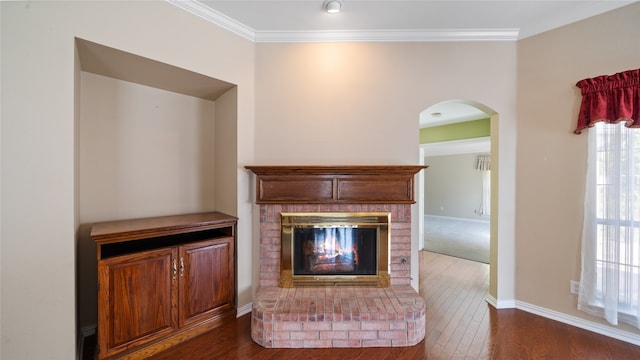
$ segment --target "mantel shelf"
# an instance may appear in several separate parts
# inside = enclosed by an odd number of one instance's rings
[[[246,166],[245,168],[256,174],[256,204],[284,204],[305,203],[309,204],[328,203],[377,203],[410,204],[415,203],[414,196],[414,175],[428,166],[418,165],[366,165],[362,166]]]

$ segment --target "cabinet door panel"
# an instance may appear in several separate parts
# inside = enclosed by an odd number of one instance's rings
[[[176,248],[143,252],[138,254],[119,257],[104,261],[101,271],[107,278],[104,297],[108,304],[100,304],[100,309],[105,309],[109,325],[108,329],[100,328],[102,332],[107,331],[100,337],[107,336],[106,343],[110,351],[117,352],[148,342],[173,331],[177,326],[177,319],[175,291],[177,280],[173,279],[172,259],[176,258],[177,253]]]
[[[232,308],[234,293],[233,237],[226,238],[213,240],[181,247],[180,256],[184,266],[184,272],[181,272],[180,282],[181,286],[180,322],[181,326],[204,319]]]

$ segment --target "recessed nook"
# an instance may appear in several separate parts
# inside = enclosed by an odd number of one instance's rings
[[[95,332],[95,324],[98,317],[96,280],[97,270],[95,245],[89,236],[91,224],[97,222],[207,211],[224,208],[219,205],[233,203],[237,197],[236,144],[235,130],[237,126],[237,85],[174,65],[79,38],[75,38],[76,61],[77,141],[77,178],[78,220],[81,224],[77,233],[77,277],[78,291],[76,296],[78,324],[85,325],[84,333]],[[226,207],[225,212],[234,213],[234,209]]]

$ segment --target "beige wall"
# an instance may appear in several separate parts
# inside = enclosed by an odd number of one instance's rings
[[[215,114],[215,102],[93,74],[82,72],[79,157],[80,161],[80,223],[86,223],[150,216],[166,215],[215,209]]]
[[[515,72],[515,43],[316,43],[310,44],[257,44],[256,112],[257,118],[256,160],[263,163],[358,164],[415,164],[418,160],[419,130],[418,115],[424,109],[440,101],[451,99],[466,99],[478,101],[498,111],[510,111],[508,118],[513,116],[515,97],[508,92],[516,89],[511,70]]]
[[[254,44],[173,6],[164,2],[5,2],[1,2],[2,70],[2,165],[1,300],[2,332],[1,358],[6,359],[72,359],[75,355],[76,325],[76,283],[75,278],[76,232],[80,231],[78,164],[80,78],[73,38],[78,37],[229,82],[237,85],[237,129],[243,136],[233,143],[236,162],[230,168],[231,183],[238,184],[235,208],[239,217],[238,248],[246,249],[251,247],[250,206],[248,188],[249,177],[238,164],[252,163],[253,146]],[[250,252],[238,251],[238,303],[241,307],[251,301],[252,261]],[[234,209],[225,198],[225,208]]]
[[[428,107],[444,100],[461,99],[478,105],[489,114],[499,113],[492,121],[493,131],[492,152],[495,165],[493,185],[500,204],[491,205],[496,212],[495,233],[492,252],[496,260],[492,269],[492,297],[513,301],[513,232],[515,168],[516,42],[469,43],[451,43],[324,43],[302,44],[256,44],[256,134],[255,153],[257,162],[263,164],[419,164],[419,113]],[[418,211],[415,205],[412,209],[412,228],[413,254],[418,255]],[[417,262],[412,264],[412,275],[417,288]]]
[[[238,150],[236,145],[238,136],[238,124],[236,120],[238,116],[238,102],[237,98],[238,92],[238,88],[233,88],[221,96],[216,100],[216,109],[215,122],[216,128],[215,132],[216,136],[213,142],[215,146],[215,188],[216,210],[231,214],[238,214],[238,178],[228,174],[235,174],[238,170]],[[245,203],[252,204],[247,199],[243,199]],[[249,191],[246,188],[242,190]]]
[[[569,294],[569,280],[580,280],[580,246],[586,166],[587,135],[573,135],[581,96],[574,84],[580,79],[638,68],[640,63],[640,28],[637,23],[640,18],[640,2],[612,12],[518,42],[518,97],[519,101],[518,118],[516,249],[516,298],[521,301],[588,320],[600,321],[576,310],[577,296]]]
[[[639,33],[640,4],[518,42],[488,43],[253,44],[164,2],[1,2],[2,70],[2,151],[0,264],[1,268],[1,357],[7,359],[71,359],[75,351],[75,270],[76,234],[79,230],[79,73],[74,45],[74,36],[203,74],[238,85],[216,105],[216,133],[235,131],[236,142],[216,140],[217,146],[231,146],[231,161],[216,159],[216,174],[231,172],[236,180],[215,179],[226,187],[215,203],[240,218],[238,232],[238,306],[249,304],[257,269],[251,265],[255,257],[257,207],[253,205],[251,177],[242,167],[249,164],[418,164],[418,113],[431,105],[449,99],[472,100],[499,114],[492,117],[493,193],[498,195],[497,222],[491,226],[497,237],[492,243],[492,285],[491,293],[499,300],[519,300],[570,315],[586,317],[575,310],[575,298],[568,293],[568,281],[579,275],[579,246],[586,138],[570,134],[580,98],[573,84],[582,78],[633,68],[640,62]],[[417,252],[416,218],[414,214],[413,235]]]
[[[425,164],[429,166],[424,175],[424,211],[425,215],[431,215],[488,221],[490,217],[478,215],[475,211],[480,208],[482,202],[483,184],[483,173],[476,169],[478,156],[487,153],[470,153],[466,154],[455,154],[425,157]]]

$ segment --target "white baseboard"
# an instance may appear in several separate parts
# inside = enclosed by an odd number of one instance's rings
[[[485,301],[490,304],[493,308],[499,309],[516,308],[516,301],[514,300],[498,300],[494,297],[488,294],[485,298]]]
[[[490,222],[490,216],[478,216],[478,219],[466,218],[457,217],[445,216],[428,214],[424,214],[424,218],[428,218],[429,217],[443,219],[462,221],[475,222],[486,223]]]
[[[249,303],[237,309],[237,317],[240,317],[244,315],[248,314],[252,312],[252,303]]]
[[[606,325],[556,311],[541,307],[521,301],[515,300],[497,300],[492,295],[487,295],[484,300],[496,309],[516,308],[539,316],[566,324],[619,340],[636,345],[640,345],[640,337],[638,334],[610,327]]]
[[[606,325],[555,311],[524,302],[520,301],[516,301],[516,308],[550,319],[602,335],[636,345],[640,345],[640,336],[637,334],[610,327]]]

